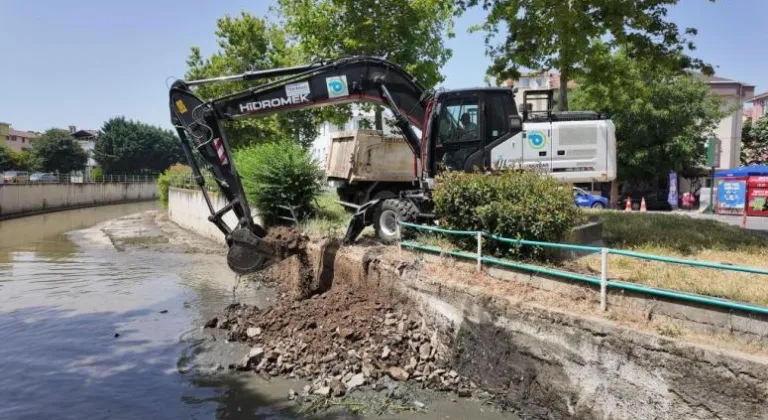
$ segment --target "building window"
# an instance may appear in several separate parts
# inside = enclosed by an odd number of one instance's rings
[[[11,141],[17,141],[17,137],[16,136],[12,136],[10,137]]]
[[[21,139],[22,143],[26,143],[26,139],[22,137]]]
[[[763,99],[761,102],[761,116],[765,116],[768,112],[768,99]]]

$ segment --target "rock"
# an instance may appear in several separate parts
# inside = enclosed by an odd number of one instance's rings
[[[420,402],[416,400],[414,400],[413,403],[414,407],[418,408],[419,409],[423,409],[427,406],[425,404]]]
[[[215,317],[208,321],[204,324],[204,328],[216,328],[216,327],[218,323],[218,318]]]
[[[404,392],[400,387],[397,387],[390,389],[387,394],[388,397],[392,399],[399,400],[403,398],[404,396]]]
[[[114,336],[114,338],[117,338],[121,335],[119,333],[115,333]]]
[[[366,361],[362,363],[362,372],[365,377],[371,377],[374,370],[374,368],[372,364]]]
[[[336,359],[337,358],[337,354],[336,352],[332,352],[327,355],[323,357],[320,361],[322,362],[320,363],[328,363]]]
[[[428,360],[430,356],[431,352],[431,347],[429,343],[423,343],[419,348],[419,358],[422,360]]]
[[[295,399],[297,395],[293,388],[290,388],[288,392],[288,398],[289,400],[293,400]]]
[[[261,347],[252,347],[250,351],[248,357],[252,359],[254,358],[258,358],[262,357],[264,353],[264,349]]]
[[[398,320],[393,318],[388,318],[390,319],[386,319],[384,323],[387,326],[391,326],[396,324],[397,322],[398,324]]]
[[[329,385],[330,387],[330,392],[333,397],[339,397],[343,396],[346,392],[346,386],[338,379],[332,379]]]
[[[305,385],[303,388],[303,394],[308,396],[312,389],[312,386],[310,385]]]
[[[331,391],[329,386],[323,386],[325,387],[320,387],[315,390],[314,393],[316,395],[327,397],[330,395]]]
[[[162,310],[158,313],[163,314],[169,313],[168,312],[168,310]]]
[[[347,353],[348,356],[352,358],[360,359],[360,357],[354,349],[350,349]]]
[[[344,375],[344,377],[340,380],[345,383],[349,381],[354,375],[353,373],[349,372]]]
[[[459,375],[458,374],[455,370],[451,370],[448,374],[451,378],[455,378]]]
[[[385,346],[383,349],[381,356],[382,359],[384,359],[388,358],[391,352],[389,346]]]
[[[263,333],[262,332],[261,328],[257,327],[251,327],[246,330],[246,335],[250,338],[257,337],[255,336],[259,336]]]
[[[357,339],[358,338],[358,334],[351,328],[344,328],[340,330],[340,336],[346,339],[353,341]]]
[[[401,381],[407,381],[410,375],[409,376],[408,372],[401,368],[397,367],[389,367],[388,372],[389,376],[396,380]]]
[[[418,363],[415,357],[411,357],[409,362],[408,365],[405,366],[405,370],[411,372],[414,370]]]
[[[463,388],[459,388],[458,392],[457,390],[457,395],[460,397],[471,397],[471,392],[469,389]]]
[[[365,384],[365,378],[364,374],[360,373],[351,377],[345,384],[347,389],[350,391]]]

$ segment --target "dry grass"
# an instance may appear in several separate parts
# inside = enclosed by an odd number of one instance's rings
[[[768,269],[768,241],[765,236],[714,221],[694,219],[684,216],[669,215],[625,214],[617,212],[608,212],[603,216],[606,242],[608,246],[652,254],[726,264]],[[642,260],[635,258],[611,255],[609,259],[609,279],[620,280],[656,287],[688,292],[768,306],[768,276],[707,268],[699,268],[676,264]],[[589,255],[567,264],[568,268],[578,271],[593,274],[600,272],[600,255]]]

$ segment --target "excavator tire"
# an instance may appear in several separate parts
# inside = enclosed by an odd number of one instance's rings
[[[397,221],[410,222],[416,222],[419,211],[411,201],[394,198],[390,198],[382,201],[376,209],[374,213],[374,226],[378,239],[385,243],[392,243],[396,242],[398,238],[397,227]],[[405,232],[401,229],[401,232],[405,238]]]

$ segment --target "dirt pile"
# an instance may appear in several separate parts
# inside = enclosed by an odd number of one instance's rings
[[[261,310],[253,306],[238,304],[230,305],[222,317],[208,322],[206,326],[229,330],[228,339],[246,342],[253,347],[239,366],[230,366],[243,370],[250,370],[267,377],[282,375],[302,378],[313,383],[305,389],[305,394],[316,394],[324,396],[341,396],[358,388],[369,386],[375,390],[388,389],[390,397],[398,398],[396,383],[406,381],[419,387],[454,392],[460,396],[470,396],[477,386],[451,369],[443,356],[435,333],[430,331],[416,309],[405,300],[393,294],[377,290],[354,290],[342,285],[335,285],[332,290],[303,301],[296,301],[290,294],[282,293],[274,306]]]
[[[265,278],[275,280],[279,288],[295,299],[299,300],[307,298],[318,291],[315,276],[316,267],[313,267],[307,252],[308,237],[295,228],[286,226],[277,226],[270,229],[264,239],[273,246],[281,262],[270,268]]]

